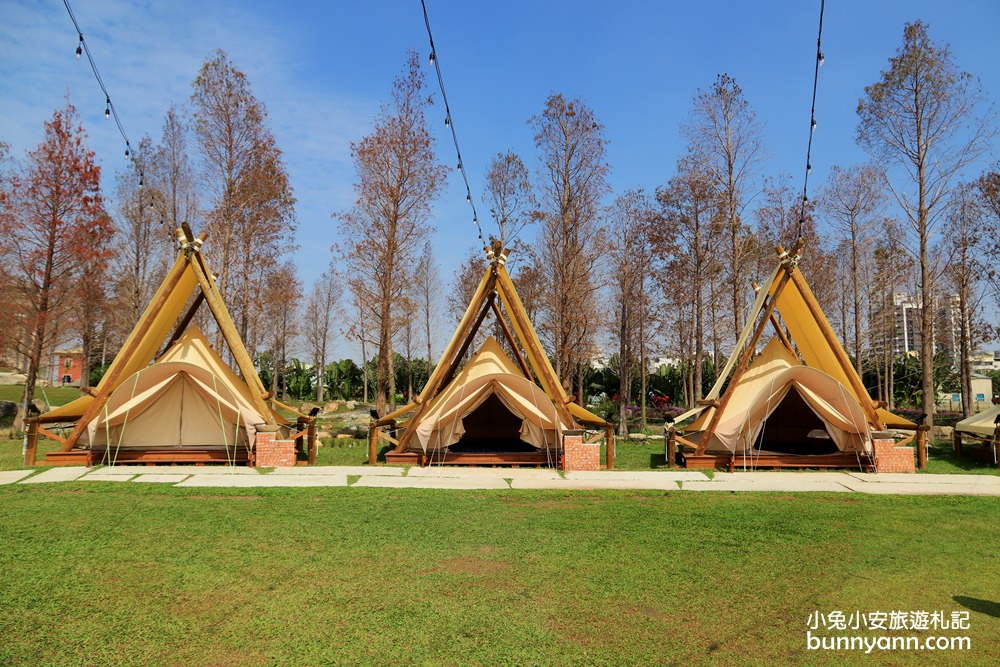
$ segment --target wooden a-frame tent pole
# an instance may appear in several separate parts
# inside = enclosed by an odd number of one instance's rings
[[[185,262],[177,261],[174,265],[163,283],[156,299],[144,313],[138,326],[128,340],[126,346],[118,353],[123,359],[135,354],[159,313],[166,303],[171,293],[176,287],[185,271]],[[93,400],[61,446],[60,451],[68,452],[74,447],[89,423],[96,417],[118,385],[118,381],[126,366],[124,363],[113,364],[100,384],[100,389],[93,394]],[[199,238],[202,243],[207,236],[204,232]]]
[[[869,422],[878,430],[883,430],[886,426],[877,413],[870,396],[857,371],[847,356],[828,321],[810,289],[806,286],[802,277],[793,268],[790,272],[791,279],[799,290],[807,307],[817,323],[823,336],[848,380],[858,399],[859,403]]]
[[[788,264],[782,263],[782,274],[774,293],[768,301],[757,322],[753,335],[742,352],[739,362],[729,381],[729,390],[723,393],[713,415],[708,427],[701,437],[695,454],[700,456],[704,454],[725,409],[732,395],[732,389],[740,379],[746,370],[758,343],[773,314],[778,298],[790,279],[790,271],[794,270],[794,266],[789,267]]]
[[[491,305],[501,329],[510,345],[512,354],[526,378],[531,379],[532,373],[525,360],[509,327],[504,319],[502,314],[496,301],[492,299]]]
[[[414,400],[415,410],[395,448],[397,452],[405,451],[415,428],[429,401],[435,396],[445,384],[445,378],[452,375],[461,358],[456,352],[475,334],[478,324],[474,326],[474,322],[481,322],[483,315],[479,314],[494,288],[496,278],[494,270],[488,270],[481,280],[453,336],[423,389]]]
[[[193,259],[193,269],[208,305],[231,351],[244,380],[252,383],[251,394],[255,405],[266,420],[272,413],[263,398],[266,393],[250,357],[235,327],[214,281],[211,277],[200,253],[195,253]]]
[[[526,314],[524,307],[504,266],[499,266],[497,270],[497,283],[498,291],[520,341],[525,350],[530,365],[546,393],[553,399],[560,417],[567,425],[575,422],[566,406],[572,399],[565,392]]]

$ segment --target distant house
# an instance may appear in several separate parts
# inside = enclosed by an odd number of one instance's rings
[[[50,381],[53,386],[68,386],[81,387],[83,352],[81,348],[74,348],[65,350],[57,350],[52,353],[52,367]]]
[[[973,373],[972,380],[972,395],[969,400],[974,413],[985,409],[991,405],[993,396],[991,378]],[[960,410],[962,405],[962,394],[939,392],[937,406],[949,410]]]

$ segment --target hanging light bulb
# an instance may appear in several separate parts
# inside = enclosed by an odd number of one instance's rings
[[[76,60],[80,60],[82,55],[82,50],[83,38],[81,33],[79,36],[79,42],[75,52],[75,56]]]
[[[813,118],[811,122],[811,131],[814,132],[816,131],[817,125],[817,124],[814,118]]]
[[[429,64],[432,66],[436,65],[435,64],[436,56],[434,50],[431,50],[429,57]]]
[[[820,50],[817,57],[819,66],[823,66],[825,61],[824,53]]]
[[[449,114],[447,115],[446,116],[445,123],[445,127],[448,128],[451,126],[450,114]]]
[[[471,193],[469,192],[467,192],[467,202],[471,203]]]
[[[461,159],[457,164],[457,168],[460,172],[463,168],[463,165],[461,161]]]
[[[110,112],[110,98],[106,96],[106,106],[105,115],[106,119],[110,117],[111,113]]]
[[[126,143],[125,158],[128,159],[130,158],[130,146],[128,140]]]
[[[812,168],[811,163],[807,163],[807,174],[811,174]]]
[[[140,171],[139,187],[142,188],[144,185],[144,177],[142,172]]]

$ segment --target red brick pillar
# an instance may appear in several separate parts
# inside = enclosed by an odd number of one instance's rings
[[[295,440],[278,440],[274,432],[257,432],[255,441],[256,459],[255,465],[262,468],[279,467],[294,467],[296,463]]]
[[[600,443],[585,443],[582,430],[563,431],[563,470],[568,471],[591,471],[600,470]]]
[[[877,473],[915,473],[914,447],[897,447],[893,439],[873,439],[873,445],[875,456]]]

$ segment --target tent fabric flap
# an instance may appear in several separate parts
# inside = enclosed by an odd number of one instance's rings
[[[955,431],[959,433],[966,433],[983,437],[992,437],[996,431],[996,425],[995,421],[1000,417],[1000,405],[995,405],[989,409],[957,422],[955,426]]]

